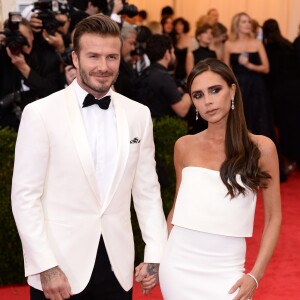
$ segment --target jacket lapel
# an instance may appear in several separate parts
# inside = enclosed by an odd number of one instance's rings
[[[129,152],[129,134],[128,123],[125,108],[122,104],[122,101],[118,97],[116,93],[112,92],[111,98],[114,106],[116,116],[117,128],[117,134],[118,144],[117,157],[116,164],[111,183],[108,190],[107,197],[104,202],[101,214],[105,211],[113,197],[118,187],[121,182],[127,161]]]
[[[76,149],[82,165],[83,169],[88,181],[97,201],[97,205],[100,212],[101,211],[100,198],[96,182],[96,177],[95,170],[91,153],[88,140],[85,129],[83,121],[78,104],[77,97],[72,83],[70,86],[65,89],[65,98],[67,109],[68,116],[69,116],[71,132],[74,140]]]

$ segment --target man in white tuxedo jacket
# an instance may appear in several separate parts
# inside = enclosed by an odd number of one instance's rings
[[[24,110],[16,144],[15,161],[12,188],[12,208],[22,243],[24,256],[25,271],[30,287],[31,299],[50,299],[54,300],[67,299],[131,299],[133,279],[134,257],[134,246],[131,222],[130,205],[132,197],[145,245],[144,263],[139,270],[139,276],[145,277],[150,270],[156,270],[167,238],[167,232],[155,167],[152,122],[148,108],[115,92],[111,88],[117,77],[120,60],[121,42],[118,25],[108,17],[103,15],[94,15],[83,20],[77,25],[74,36],[73,62],[77,70],[77,78],[67,88],[29,105]]]

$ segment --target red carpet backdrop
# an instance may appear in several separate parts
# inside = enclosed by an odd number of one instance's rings
[[[282,300],[299,299],[300,258],[300,172],[296,172],[289,177],[288,182],[281,184],[283,219],[282,229],[279,243],[268,269],[255,294],[253,300]],[[263,227],[263,205],[261,196],[259,196],[255,219],[254,237],[246,242],[248,245],[246,270],[249,271],[257,253]],[[4,287],[0,288],[0,300],[29,300],[28,287],[18,286],[13,287]],[[159,287],[155,288],[150,295],[144,296],[141,292],[139,286],[135,284],[133,294],[133,300],[159,300],[163,299],[161,295]],[[199,300],[210,300],[208,299],[203,299],[199,298]]]

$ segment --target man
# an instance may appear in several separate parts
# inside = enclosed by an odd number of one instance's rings
[[[138,79],[137,84],[138,94],[137,99],[148,106],[151,112],[152,118],[160,118],[164,116],[172,116],[177,115],[180,117],[185,117],[188,112],[191,105],[191,101],[189,96],[187,93],[181,94],[179,91],[174,78],[168,73],[168,69],[170,69],[174,66],[175,62],[174,48],[173,48],[171,39],[168,36],[156,34],[150,37],[146,46],[146,52],[152,64],[143,73],[140,80]]]
[[[46,96],[60,89],[59,82],[59,74],[60,61],[53,49],[37,49],[35,46],[34,36],[29,23],[26,19],[21,19],[17,30],[13,30],[9,29],[10,19],[5,24],[5,29],[9,38],[6,39],[5,46],[0,49],[0,81],[0,126],[9,126],[13,128],[17,131],[19,126],[20,116],[21,110],[29,103]],[[14,98],[13,95],[20,95],[20,99],[12,101],[5,101],[5,99]],[[9,105],[4,103],[10,103]]]
[[[145,262],[138,274],[138,282],[146,277],[151,270],[155,270],[157,279],[157,268],[167,236],[166,226],[155,168],[152,126],[149,109],[115,92],[110,89],[117,77],[121,53],[121,39],[118,25],[106,15],[95,15],[82,20],[75,28],[73,60],[77,71],[77,78],[67,88],[29,105],[24,110],[17,139],[12,190],[12,207],[23,247],[25,268],[25,274],[28,278],[32,299],[46,299],[56,300],[72,298],[81,300],[86,299],[131,299],[134,255],[133,235],[131,225],[130,204],[132,196],[139,223],[145,242]]]
[[[137,37],[137,32],[135,28],[131,25],[127,23],[124,23],[121,30],[122,45],[121,54],[121,59],[119,71],[119,75],[114,85],[115,90],[119,93],[131,99],[136,100],[135,93],[134,80],[136,76],[136,71],[133,69],[131,59],[132,61],[131,52],[135,50],[136,43]]]
[[[90,15],[99,14],[97,13],[102,13],[106,15],[110,15],[111,19],[121,24],[121,18],[119,14],[123,8],[123,4],[122,0],[105,1],[101,0],[71,0],[69,1],[71,8],[71,19],[70,32],[72,32],[76,25],[78,21]]]

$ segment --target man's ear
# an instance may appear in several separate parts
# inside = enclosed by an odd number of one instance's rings
[[[167,59],[168,60],[171,54],[169,49],[167,49],[164,54],[163,58],[164,60]]]
[[[76,53],[74,52],[76,51],[72,51],[72,60],[74,65],[76,69],[78,69],[78,65],[79,65],[78,61],[79,59]]]

